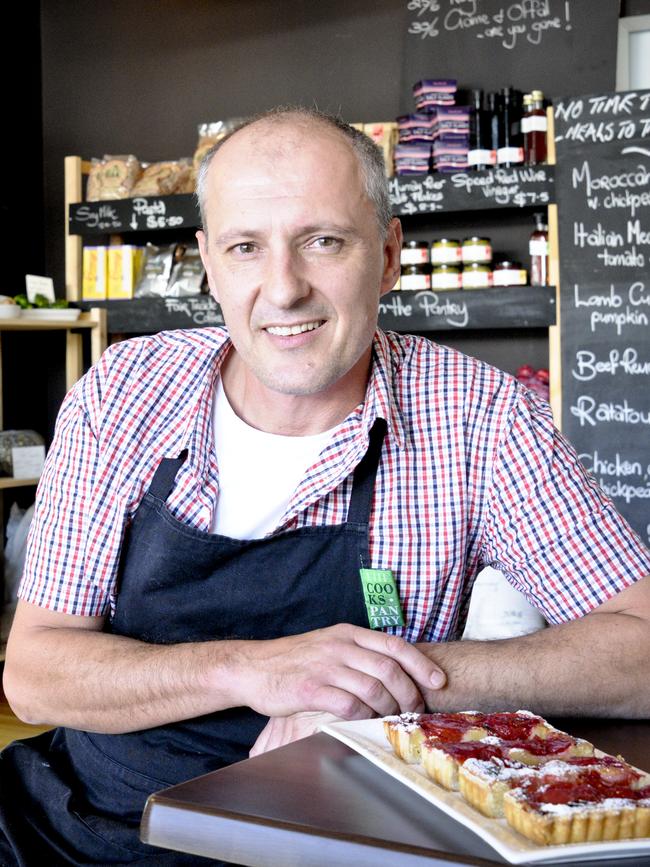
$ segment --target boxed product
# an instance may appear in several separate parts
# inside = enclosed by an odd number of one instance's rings
[[[144,251],[144,256],[141,271],[134,292],[134,297],[166,297],[174,262],[175,244],[161,247],[148,243]]]
[[[130,245],[123,245],[119,246],[112,246],[107,248],[107,298],[112,299],[132,299],[141,269],[144,252],[143,248]]]
[[[103,246],[87,246],[83,248],[82,269],[82,299],[87,300],[102,300],[107,298],[107,248]]]

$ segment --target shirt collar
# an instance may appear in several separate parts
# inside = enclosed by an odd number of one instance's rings
[[[404,421],[395,393],[395,377],[401,363],[401,353],[397,354],[391,343],[389,335],[378,329],[375,334],[372,345],[372,365],[364,403],[361,410],[361,426],[369,431],[376,418],[385,418],[389,434],[399,448],[403,448],[406,438]],[[206,353],[205,368],[196,380],[205,382],[204,388],[197,388],[195,398],[187,415],[187,422],[174,445],[175,454],[167,455],[175,458],[180,450],[187,447],[189,461],[199,477],[205,477],[211,457],[211,448],[205,446],[212,441],[211,430],[212,397],[216,379],[232,343],[225,329],[214,329],[218,332],[215,352],[210,355]],[[211,372],[207,375],[208,368]]]
[[[383,418],[387,421],[388,433],[400,449],[404,447],[406,437],[404,420],[395,393],[395,376],[401,363],[401,356],[392,351],[389,335],[378,329],[373,340],[372,366],[362,413],[362,424],[368,431],[377,417]]]

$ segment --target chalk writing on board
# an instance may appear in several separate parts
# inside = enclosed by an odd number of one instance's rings
[[[423,290],[410,297],[410,303],[404,300],[399,292],[395,292],[380,302],[379,311],[380,315],[389,315],[399,318],[408,319],[416,315],[424,315],[427,319],[442,321],[453,327],[463,328],[467,326],[469,321],[469,314],[466,302],[453,299],[429,290]]]
[[[509,169],[500,168],[486,172],[459,172],[447,174],[433,174],[411,178],[397,175],[389,180],[390,202],[397,213],[406,214],[426,213],[445,210],[461,210],[468,207],[512,206],[517,207],[548,205],[551,201],[552,178],[547,168],[522,167]]]
[[[554,107],[556,123],[556,141],[570,141],[578,143],[604,143],[650,137],[650,96],[647,91],[638,92],[631,91],[618,94],[611,94],[588,97],[575,97],[560,101]],[[649,154],[637,147],[630,146],[622,151],[623,155],[633,152]],[[642,116],[647,112],[649,116]]]
[[[613,331],[620,337],[627,328],[636,328],[647,329],[650,325],[650,293],[643,282],[637,280],[624,290],[611,283],[608,290],[598,292],[590,287],[582,287],[578,283],[574,283],[573,305],[576,310],[586,308],[584,312],[588,314],[590,333]]]
[[[175,228],[183,224],[183,217],[176,215],[169,215],[164,201],[160,199],[144,198],[133,198],[132,203],[132,213],[128,224],[132,230],[144,229],[149,230]]]
[[[578,457],[588,470],[593,473],[601,487],[608,496],[622,499],[628,504],[636,500],[650,499],[650,466],[639,460],[628,460],[617,452],[612,455],[603,455],[597,450],[590,452],[581,452]],[[647,537],[650,541],[650,524],[646,528]]]
[[[114,208],[109,205],[83,205],[78,208],[75,216],[76,220],[91,229],[108,230],[121,227],[121,222]]]
[[[209,296],[197,296],[199,297],[177,298],[164,298],[167,313],[184,315],[193,323],[200,326],[207,325],[223,325],[224,321],[221,310]]]
[[[476,39],[487,40],[497,43],[507,50],[512,50],[523,41],[532,45],[541,45],[545,34],[565,30],[571,30],[571,13],[569,0],[523,0],[495,7],[484,0],[407,0],[407,11],[411,14],[407,34],[422,39],[434,39],[442,33],[461,31]]]

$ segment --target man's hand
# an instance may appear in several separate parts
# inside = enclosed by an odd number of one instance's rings
[[[311,735],[318,731],[322,724],[340,721],[340,718],[332,714],[315,712],[295,713],[288,717],[272,717],[262,731],[249,753],[250,757],[255,756]]]
[[[342,624],[290,637],[266,641],[232,642],[230,663],[233,676],[239,684],[240,703],[270,717],[287,717],[298,712],[326,712],[345,719],[359,719],[410,711],[421,711],[425,708],[422,693],[445,685],[445,676],[441,669],[421,651],[401,638],[349,624]]]

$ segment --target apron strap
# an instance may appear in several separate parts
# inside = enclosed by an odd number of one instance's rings
[[[348,522],[357,523],[367,523],[369,518],[376,475],[379,464],[383,442],[387,428],[386,420],[377,417],[370,432],[368,450],[355,469],[353,479],[353,487],[347,517]]]
[[[189,451],[185,448],[176,459],[162,459],[159,464],[156,470],[148,491],[152,496],[165,503],[174,485],[176,474],[187,457]]]

